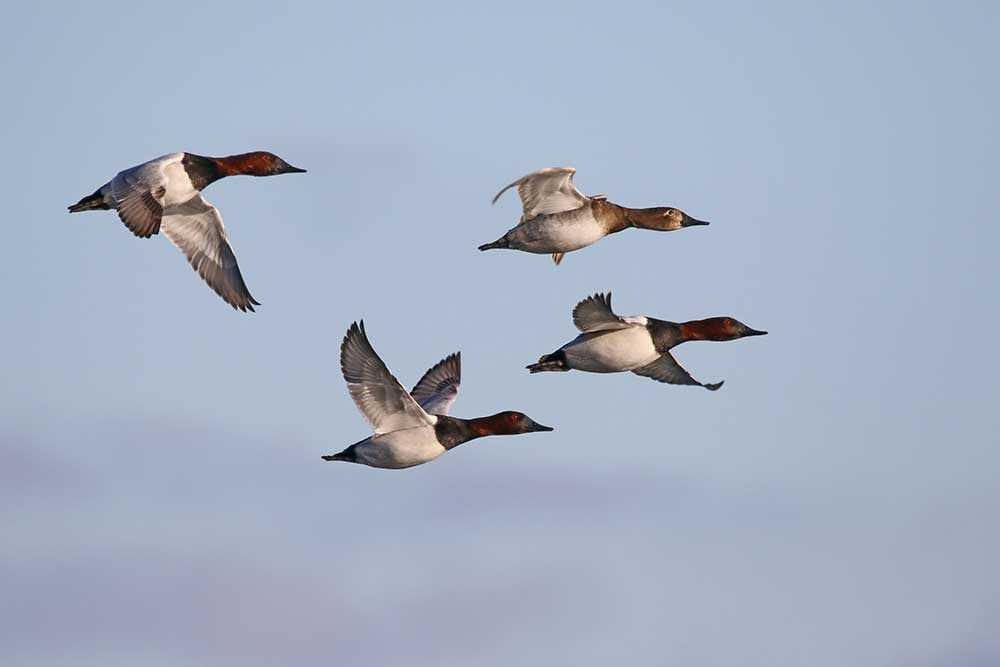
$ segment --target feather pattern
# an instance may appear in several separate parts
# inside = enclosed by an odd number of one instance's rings
[[[112,196],[117,203],[117,211],[120,218],[127,228],[140,238],[149,238],[159,232],[163,210],[162,201],[166,190],[162,185],[150,184],[136,178],[128,172],[123,172],[111,181]]]
[[[681,366],[669,352],[664,352],[660,357],[651,363],[639,368],[633,369],[632,372],[643,377],[647,377],[660,382],[678,385],[690,385],[701,386],[709,390],[714,391],[720,388],[724,382],[712,383],[703,383],[696,380]]]
[[[351,396],[359,409],[372,426],[376,436],[400,430],[434,425],[437,419],[425,411],[390,372],[370,344],[362,322],[351,325],[341,345],[341,368]]]
[[[549,167],[537,171],[518,179],[501,190],[493,199],[494,204],[505,191],[516,186],[522,204],[523,214],[520,222],[525,222],[539,215],[543,215],[578,209],[591,201],[574,186],[573,179],[576,169],[572,167]]]
[[[604,294],[598,293],[579,302],[573,310],[573,320],[575,325],[581,332],[608,331],[629,327],[630,323],[622,319],[613,312],[611,304],[611,292]]]
[[[217,209],[199,194],[186,202],[166,208],[160,226],[169,240],[182,251],[194,269],[216,293],[234,308],[244,311],[254,311],[253,305],[260,305],[251,295],[241,274],[235,255],[229,243],[221,217]]]
[[[450,355],[436,364],[424,374],[411,391],[411,395],[425,411],[431,414],[437,414],[448,415],[449,411],[457,396],[461,381],[461,356],[459,351]]]

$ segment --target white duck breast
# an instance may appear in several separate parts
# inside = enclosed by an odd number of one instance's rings
[[[358,463],[380,468],[397,469],[407,468],[431,461],[442,454],[447,450],[437,441],[433,427],[417,427],[371,437],[357,444],[355,452]]]
[[[519,225],[510,231],[508,239],[512,246],[525,251],[541,254],[573,251],[593,244],[605,236],[607,232],[606,227],[596,220],[589,203],[581,208],[563,212],[538,216]]]
[[[581,334],[575,339],[561,348],[565,356],[566,363],[569,368],[590,372],[607,373],[627,371],[649,364],[660,356],[654,347],[652,339],[646,327],[634,324],[622,329]]]

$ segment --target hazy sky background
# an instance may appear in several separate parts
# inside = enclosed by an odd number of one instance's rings
[[[0,436],[0,663],[45,666],[668,664],[699,666],[982,666],[1000,664],[1000,535],[997,298],[1000,10],[988,3],[505,4],[251,3],[143,3],[11,4],[0,27],[5,257],[0,269],[5,327]],[[70,215],[64,209],[124,168],[173,150],[221,155],[270,149],[309,174],[218,182],[205,192],[222,213],[259,313],[235,313],[205,287],[166,239],[136,240],[110,212]],[[471,443],[428,465],[405,471],[383,471],[319,460],[368,434],[338,372],[338,345],[350,321],[364,316],[374,346],[405,385],[456,348],[464,353],[458,417],[521,409],[556,432]],[[587,294],[611,289],[618,312],[678,320],[728,314],[771,334],[732,343],[684,345],[676,356],[699,380],[727,382],[720,392],[661,385],[632,375],[528,374],[522,367],[574,336],[570,308]],[[524,173],[548,165],[574,165],[580,189],[635,206],[676,205],[713,225],[666,234],[626,231],[553,264],[543,255],[475,251],[518,221],[516,196],[488,205],[496,190]]]

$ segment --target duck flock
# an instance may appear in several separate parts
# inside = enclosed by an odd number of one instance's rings
[[[69,208],[70,212],[113,209],[128,229],[142,239],[163,232],[210,287],[229,305],[246,313],[259,305],[246,286],[218,210],[200,194],[212,182],[233,175],[269,176],[305,172],[269,152],[260,151],[218,158],[185,153],[169,154],[125,170]],[[430,368],[409,392],[404,388],[373,349],[362,321],[350,325],[341,345],[341,369],[351,397],[374,431],[372,435],[323,460],[352,462],[380,468],[403,469],[431,461],[464,442],[490,435],[511,435],[552,430],[520,412],[508,411],[466,420],[448,415],[461,383],[461,355],[456,351]],[[610,293],[590,296],[576,304],[571,317],[579,333],[575,338],[526,367],[531,373],[575,370],[594,373],[630,372],[662,383],[699,386],[715,392],[724,382],[705,383],[695,379],[671,356],[670,349],[684,342],[701,340],[722,341],[767,334],[726,316],[677,323],[648,316],[618,316],[612,309]],[[666,231],[708,224],[672,207],[631,208],[612,203],[603,195],[584,196],[573,184],[574,167],[547,168],[528,174],[500,190],[494,203],[509,189],[516,188],[523,208],[519,223],[494,242],[479,246],[479,250],[506,249],[550,255],[558,266],[566,253],[592,245],[606,236],[631,228]]]

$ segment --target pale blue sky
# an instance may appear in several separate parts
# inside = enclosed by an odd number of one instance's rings
[[[0,558],[0,660],[9,665],[404,665],[615,664],[878,666],[992,665],[1000,661],[998,430],[997,198],[999,11],[988,3],[513,4],[482,6],[233,2],[9,7],[0,31],[5,102],[0,108],[7,254],[0,273],[5,318],[0,481],[5,547]],[[165,239],[137,240],[109,212],[69,216],[64,209],[124,168],[172,150],[219,155],[268,149],[310,173],[269,179],[227,179],[205,191],[223,215],[259,313],[236,314],[205,287]],[[405,385],[456,348],[463,352],[464,376],[457,416],[521,409],[556,432],[471,443],[424,467],[396,473],[319,461],[367,434],[338,374],[337,347],[350,321],[364,316],[373,344]],[[571,308],[583,296],[608,289],[620,313],[683,319],[729,314],[771,335],[732,343],[684,345],[676,356],[698,379],[728,381],[720,392],[664,386],[631,375],[529,374],[522,367],[572,337]],[[516,198],[488,205],[496,190],[526,172],[548,165],[574,165],[580,189],[635,206],[676,205],[713,225],[667,234],[627,231],[568,257],[557,270],[545,256],[475,250],[517,222]]]

